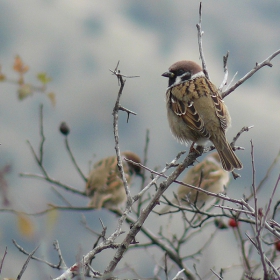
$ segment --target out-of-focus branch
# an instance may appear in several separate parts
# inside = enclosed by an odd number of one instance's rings
[[[57,180],[54,179],[49,176],[47,171],[44,166],[43,161],[44,147],[44,143],[46,139],[44,134],[43,113],[43,105],[41,105],[40,108],[40,116],[39,120],[40,124],[40,132],[41,140],[39,146],[39,155],[37,155],[33,147],[30,142],[31,141],[27,141],[28,145],[29,145],[34,158],[43,174],[44,175],[34,174],[24,173],[20,173],[21,178],[22,177],[26,177],[40,179],[48,182],[66,190],[80,195],[86,196],[86,193],[78,190],[72,187],[62,183]],[[85,176],[83,174],[77,164],[70,149],[66,136],[66,147],[75,166],[78,171],[84,180],[86,180]]]
[[[25,173],[20,173],[19,175],[22,177],[30,178],[34,178],[46,181],[70,192],[84,196],[86,196],[86,194],[84,191],[80,191],[74,188],[64,184],[50,177],[49,176],[48,174],[44,175],[37,174]]]
[[[67,267],[63,265],[65,265],[64,261],[61,261],[61,258],[58,264],[56,265],[42,259],[38,258],[34,256],[33,257],[34,252],[31,256],[31,259],[33,259],[40,262],[44,263],[53,268],[60,269],[67,269]],[[14,240],[12,240],[13,243],[17,249],[24,254],[29,256],[30,254],[25,250]],[[60,253],[61,253],[59,249],[59,251],[55,248],[59,254]],[[37,246],[36,250],[38,248]]]
[[[71,150],[68,139],[68,135],[66,135],[65,138],[65,145],[68,153],[76,169],[84,181],[87,182],[87,179],[78,165],[74,156]]]
[[[6,246],[5,251],[0,264],[0,274],[1,274],[3,266],[4,261],[7,254],[7,248]]]

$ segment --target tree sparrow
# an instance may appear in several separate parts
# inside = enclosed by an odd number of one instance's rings
[[[162,76],[170,78],[166,94],[166,103],[169,125],[174,136],[181,142],[187,143],[192,142],[202,146],[209,140],[213,143],[220,157],[223,168],[228,171],[232,171],[234,168],[238,169],[242,169],[242,164],[233,151],[226,139],[225,134],[226,130],[230,126],[231,120],[228,110],[221,97],[217,89],[205,76],[200,66],[194,62],[190,61],[180,61],[175,63],[170,67],[168,72],[163,73]]]
[[[116,156],[112,156],[102,159],[94,164],[94,168],[89,174],[86,186],[86,192],[87,196],[91,198],[89,205],[90,206],[97,209],[103,208],[112,209],[116,208],[126,200],[126,195],[122,180],[118,169]],[[134,165],[123,160],[123,165],[124,171],[128,184],[130,185],[134,174],[140,175],[140,167]],[[141,162],[139,156],[134,153],[129,151],[122,152],[122,157],[133,161],[137,163]]]
[[[183,180],[184,183],[206,190],[213,193],[219,193],[223,192],[225,187],[229,184],[229,173],[222,168],[220,158],[217,152],[213,152],[207,156],[204,160],[188,170]],[[215,197],[210,196],[202,192],[197,191],[186,186],[180,185],[177,191],[177,199],[173,198],[172,202],[178,205],[178,200],[179,200],[182,205],[196,204],[196,206],[201,207],[205,203]],[[164,213],[171,207],[168,205],[159,212]]]

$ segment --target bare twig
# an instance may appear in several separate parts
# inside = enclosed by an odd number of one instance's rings
[[[120,70],[118,70],[119,62],[118,62],[116,67],[114,71],[111,71],[117,78],[120,84],[120,88],[117,97],[113,111],[113,125],[114,129],[115,147],[117,157],[118,167],[118,168],[120,172],[122,181],[123,181],[126,194],[127,197],[126,208],[128,208],[132,206],[132,198],[129,189],[127,181],[125,175],[123,167],[121,154],[119,146],[118,124],[118,112],[120,108],[120,100],[123,90],[125,84],[125,80],[123,79],[123,75],[120,74]]]
[[[41,105],[40,108],[40,131],[41,139],[39,147],[39,157],[36,153],[33,147],[30,142],[31,141],[27,141],[27,142],[30,147],[32,153],[39,167],[43,174],[44,175],[32,174],[24,173],[20,173],[20,177],[25,177],[41,179],[64,189],[71,192],[85,196],[86,196],[86,193],[84,192],[79,191],[56,180],[51,178],[50,177],[47,172],[43,164],[44,145],[45,139],[43,121],[43,105]],[[81,175],[86,181],[86,179],[77,165],[71,151],[67,141],[67,136],[66,138],[66,146],[71,158],[73,157],[72,161],[73,161],[78,171]]]
[[[58,197],[59,198],[69,207],[72,207],[72,204],[60,193],[57,189],[52,186],[51,188],[52,190]]]
[[[179,279],[179,275],[184,272],[185,269],[183,269],[179,271],[178,272],[172,280],[176,280]]]
[[[198,156],[198,153],[190,153],[186,158],[183,163],[179,165],[167,179],[162,183],[161,183],[159,188],[153,197],[150,202],[142,211],[140,216],[136,222],[134,223],[129,232],[123,241],[120,247],[118,248],[114,258],[107,267],[104,274],[112,273],[125,252],[126,252],[131,242],[135,237],[138,232],[140,231],[143,224],[153,209],[159,202],[160,197],[173,181],[182,173],[185,168],[193,163]],[[173,254],[168,256],[174,260],[181,269],[185,268],[184,267],[182,260]],[[195,279],[193,275],[190,271],[186,270],[185,275],[191,280]]]
[[[229,55],[229,50],[225,56],[223,56],[223,63],[224,73],[224,77],[222,82],[218,89],[220,93],[222,91],[223,87],[227,84],[228,74],[228,70],[227,63]]]
[[[220,280],[223,280],[223,278],[218,275],[214,270],[210,268],[211,272]]]
[[[45,140],[44,132],[43,127],[43,104],[41,104],[40,107],[40,129],[41,141],[39,151],[39,161],[40,165],[43,165],[43,147]]]
[[[230,145],[234,148],[236,142],[239,138],[243,132],[247,132],[254,127],[253,125],[251,126],[244,126],[237,134],[233,139],[233,140]]]
[[[43,180],[53,184],[61,188],[71,192],[77,194],[84,196],[86,196],[86,194],[84,191],[80,191],[74,188],[64,184],[50,177],[49,176],[48,174],[44,175],[37,174],[23,173],[18,174],[22,177],[34,178]]]
[[[4,261],[7,254],[7,248],[6,246],[5,251],[3,257],[0,264],[0,274],[1,274],[3,266]]]
[[[39,245],[28,255],[28,257],[21,270],[19,274],[16,279],[19,280],[20,280],[23,274],[27,267],[29,262],[33,255],[36,251],[38,249]]]
[[[203,32],[201,28],[202,20],[202,2],[200,2],[199,11],[199,23],[197,24],[196,25],[198,33],[198,43],[200,56],[202,64],[203,71],[206,77],[206,78],[210,80],[210,77],[207,68],[206,63],[203,52],[202,41]]]
[[[65,145],[68,153],[76,169],[84,181],[87,182],[87,180],[86,176],[85,176],[80,168],[77,163],[75,157],[74,157],[70,147],[68,139],[68,135],[65,135]]]
[[[278,162],[280,158],[280,149],[277,155],[270,166],[269,167],[264,177],[260,182],[256,189],[257,194],[260,190],[264,185],[264,184],[269,177],[272,171]],[[253,196],[253,192],[251,195],[247,197],[247,200],[251,199]]]
[[[265,253],[263,249],[262,242],[262,231],[264,227],[265,223],[265,219],[262,223],[264,216],[263,218],[262,210],[258,208],[258,200],[255,183],[255,174],[254,153],[254,148],[252,140],[251,141],[251,148],[252,166],[253,172],[252,185],[254,198],[255,214],[255,239],[254,243],[250,237],[250,241],[253,243],[257,250],[260,256],[263,270],[264,272],[264,279],[268,279],[268,269],[266,263],[266,258]]]
[[[53,245],[58,254],[59,260],[58,267],[67,267],[67,266],[62,255],[62,253],[60,249],[59,244],[57,240],[56,239],[53,243]]]
[[[147,128],[146,132],[145,143],[143,159],[143,165],[145,165],[146,167],[148,160],[148,148],[150,139],[149,136],[149,131]],[[143,202],[142,198],[144,197],[142,196],[141,195],[138,201],[137,208],[137,216],[141,215],[140,214],[141,208]],[[146,178],[146,174],[145,169],[142,169],[142,178],[141,189],[139,190],[143,190],[143,189],[145,185]]]
[[[60,269],[58,270],[63,269],[67,269],[67,267],[62,267],[60,262],[56,265],[39,258],[33,256],[33,255],[32,253],[31,259],[37,260],[38,261],[44,263],[53,268]],[[21,252],[24,254],[29,256],[31,254],[29,253],[22,248],[15,240],[12,240],[13,243],[19,250]]]
[[[224,98],[232,92],[239,86],[242,84],[254,74],[263,67],[266,66],[272,67],[273,66],[271,62],[271,60],[275,57],[280,54],[280,49],[276,51],[263,61],[260,63],[256,63],[255,67],[250,71],[243,77],[232,86],[221,94],[222,98]]]

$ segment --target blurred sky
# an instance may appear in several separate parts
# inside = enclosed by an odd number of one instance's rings
[[[176,142],[169,131],[164,100],[167,80],[160,76],[175,61],[185,59],[199,61],[196,24],[198,20],[199,1],[190,0],[137,1],[113,0],[101,1],[75,0],[1,0],[0,5],[0,62],[3,72],[10,78],[17,77],[12,69],[14,56],[18,54],[31,67],[26,77],[29,82],[36,83],[36,73],[44,71],[53,78],[48,90],[56,92],[57,103],[54,109],[47,98],[39,93],[22,101],[17,99],[15,86],[5,83],[0,84],[2,101],[0,105],[0,166],[11,163],[13,167],[12,173],[8,176],[10,200],[15,209],[33,213],[45,209],[48,203],[62,203],[50,189],[50,185],[40,181],[19,178],[19,172],[39,172],[26,141],[30,140],[37,152],[39,143],[39,104],[44,103],[45,155],[45,165],[51,176],[83,191],[84,183],[74,169],[65,150],[63,138],[57,130],[61,121],[66,121],[72,129],[69,138],[72,149],[81,168],[87,175],[90,162],[114,154],[113,124],[112,112],[118,89],[117,79],[109,72],[120,61],[119,69],[125,75],[139,75],[139,78],[127,79],[121,102],[123,106],[137,112],[137,116],[131,116],[127,124],[125,113],[120,112],[119,132],[121,149],[134,151],[143,156],[146,129],[150,129],[149,167],[163,166],[185,147]],[[203,42],[204,52],[211,79],[218,87],[223,79],[222,56],[229,50],[229,81],[238,70],[235,81],[252,69],[256,62],[261,62],[279,48],[280,20],[280,2],[271,0],[265,1],[234,1],[211,0],[203,2],[202,26],[204,31]],[[263,68],[248,81],[225,99],[232,118],[232,126],[228,133],[229,140],[244,126],[255,125],[251,131],[242,135],[237,143],[247,149],[237,154],[245,165],[241,172],[242,178],[232,184],[229,193],[239,198],[245,190],[250,190],[252,173],[251,169],[250,140],[253,139],[254,145],[257,182],[262,178],[279,149],[280,60],[277,56],[272,62],[274,66]],[[69,225],[80,228],[81,213],[61,213],[54,231],[46,232],[45,218],[33,218],[36,225],[36,242],[23,240],[17,232],[15,215],[1,213],[0,253],[7,245],[11,253],[4,266],[6,277],[16,277],[14,268],[23,264],[25,257],[12,248],[11,238],[16,238],[31,250],[41,241],[42,255],[47,258],[52,251],[51,241],[59,238],[69,265],[75,261],[75,252],[81,250],[87,253],[88,243],[80,241],[94,239],[84,230],[77,242],[75,231],[69,230]],[[107,211],[90,213],[91,224],[97,226],[99,216],[114,220]],[[87,205],[87,199],[65,194],[74,205]],[[276,178],[272,177],[264,193],[264,203],[269,195]],[[24,277],[39,277],[31,264]],[[47,266],[42,266],[48,276]],[[65,241],[65,229],[69,236]]]

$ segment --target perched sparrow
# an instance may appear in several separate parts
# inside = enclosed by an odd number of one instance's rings
[[[94,164],[94,169],[90,172],[86,186],[86,192],[87,196],[91,198],[89,205],[97,209],[99,209],[103,207],[109,209],[117,208],[118,206],[126,200],[126,195],[122,180],[118,169],[116,156],[110,156],[112,157],[105,158]],[[128,184],[130,184],[134,174],[140,175],[140,167],[134,165],[123,160],[124,171]],[[138,155],[129,151],[122,152],[122,157],[133,161],[139,164],[141,161]]]
[[[209,140],[213,143],[220,156],[223,168],[228,171],[232,171],[234,168],[238,169],[242,169],[242,164],[236,156],[226,139],[225,134],[226,130],[230,125],[231,119],[227,108],[220,96],[217,89],[205,76],[200,66],[194,62],[190,61],[178,61],[170,67],[168,72],[163,73],[162,76],[169,78],[169,83],[166,94],[166,102],[169,125],[174,136],[181,142],[192,142],[202,146]]]
[[[188,170],[183,180],[184,183],[194,186],[199,187],[210,192],[216,193],[220,193],[224,191],[224,187],[228,186],[229,180],[229,173],[223,169],[221,165],[220,158],[217,152],[213,152],[207,156],[204,160]],[[177,195],[178,199],[173,199],[172,202],[178,205],[178,200],[184,205],[195,204],[200,207],[206,202],[214,198],[213,196],[210,196],[202,192],[195,191],[195,190],[183,185],[180,185],[177,191]],[[165,213],[171,206],[165,206],[161,211],[161,213]]]

